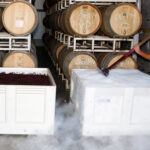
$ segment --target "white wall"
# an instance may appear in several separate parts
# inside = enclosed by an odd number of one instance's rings
[[[45,12],[38,12],[38,25],[36,29],[33,33],[33,38],[36,39],[42,39],[42,36],[45,31],[45,28],[43,24],[43,20],[46,14]],[[35,3],[36,10],[37,9],[43,9],[43,6],[44,0],[36,0]]]

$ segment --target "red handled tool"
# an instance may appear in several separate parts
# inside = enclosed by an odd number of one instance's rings
[[[132,54],[135,50],[133,47],[129,52],[125,53],[122,57],[110,66],[108,68],[102,69],[102,73],[106,76],[110,75],[109,74],[109,71],[115,67],[117,65],[123,60],[127,58],[130,54]],[[149,40],[150,40],[150,36],[148,36],[148,37],[144,39],[144,40],[139,43],[139,46],[143,45],[143,44]]]

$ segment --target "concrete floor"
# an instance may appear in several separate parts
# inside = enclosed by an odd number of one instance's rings
[[[79,127],[77,119],[73,112],[73,108],[72,104],[68,104],[66,105],[62,105],[57,107],[56,110],[56,115],[55,132],[54,136],[8,136],[4,135],[0,136],[0,150],[150,150],[150,137],[112,137],[82,137],[79,133]]]
[[[74,115],[74,111],[72,103],[67,104],[66,101],[69,101],[69,92],[64,90],[64,84],[59,77],[58,77],[54,67],[51,62],[46,52],[43,47],[39,47],[37,53],[38,53],[39,63],[39,67],[49,67],[51,70],[57,84],[57,100],[56,115],[55,132],[54,136],[19,136],[1,135],[0,138],[0,150],[150,150],[150,137],[140,136],[142,137],[100,137],[96,138],[90,137],[82,137],[79,132],[79,124],[77,120],[77,116]]]

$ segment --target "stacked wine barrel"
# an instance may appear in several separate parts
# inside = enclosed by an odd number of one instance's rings
[[[108,68],[110,66],[122,57],[124,53],[116,53],[112,52],[114,53],[100,53],[97,58],[97,61],[99,68]],[[137,69],[137,64],[135,60],[130,56],[128,57],[117,65],[115,68],[118,69]]]
[[[130,3],[126,4],[112,5],[108,7],[103,9],[102,12],[103,19],[102,24],[101,30],[107,35],[111,37],[115,36],[124,37],[128,37],[133,35],[138,32],[142,24],[142,16],[140,12],[137,7],[132,4],[128,4]]]
[[[53,14],[49,15],[48,14],[44,20],[44,25],[48,28],[50,28],[60,30],[66,33],[73,35],[83,36],[87,36],[95,34],[99,29],[102,23],[102,18],[100,10],[95,6],[91,4],[87,3],[80,3],[82,4],[72,5],[67,9],[63,11],[59,11]]]
[[[134,36],[140,30],[142,23],[142,16],[140,12],[137,7],[133,4],[129,3],[117,3],[105,6],[99,7],[89,3],[85,2],[81,3],[78,3],[71,5],[67,8],[48,15],[45,18],[43,22],[46,28],[52,29],[54,31],[60,31],[66,34],[73,35],[71,36],[87,37],[96,34],[103,36],[108,36],[112,38],[128,38]],[[108,67],[116,61],[123,56],[124,53],[99,53],[94,56],[86,52],[73,52],[72,48],[68,48],[47,35],[44,35],[44,40],[49,48],[54,60],[57,62],[62,69],[66,77],[69,78],[70,74],[70,69],[72,66],[76,66],[75,68],[80,68],[81,65],[82,67],[81,63],[85,65],[85,66],[81,68],[86,68],[86,64],[86,62],[82,63],[81,59],[75,59],[74,56],[87,54],[89,56],[83,59],[92,63],[91,58],[95,58],[93,59],[98,61],[97,62],[98,67],[103,68]],[[137,69],[137,65],[135,60],[131,57],[127,57],[123,62],[116,66],[116,68],[123,69]],[[54,5],[55,1],[46,0],[45,5],[48,9]],[[79,64],[79,66],[68,64],[71,63]],[[95,67],[91,66],[88,68],[97,68]]]
[[[37,12],[35,8],[29,2],[25,1],[14,1],[12,2],[4,8],[1,8],[0,11],[0,18],[1,16],[0,23],[0,29],[1,31],[3,27],[6,31],[14,36],[23,36],[28,35],[32,33],[36,27],[38,22]],[[7,53],[5,52],[0,52],[0,60],[2,67],[19,67],[32,68],[37,67],[37,63],[36,50],[35,46],[32,45],[31,49],[29,52],[23,51],[11,51]],[[20,48],[21,50],[21,46],[20,44]],[[8,0],[3,0],[6,1]]]
[[[20,51],[14,51],[6,53],[4,52],[0,52],[0,57],[1,55],[0,59],[1,65],[2,67],[13,68],[34,68],[38,67],[37,62],[36,49],[34,45],[32,43],[32,46],[30,52]]]
[[[79,4],[74,4],[64,10],[58,11],[52,14],[45,17],[44,22],[45,27],[50,28],[56,30],[60,30],[65,33],[72,35],[81,36],[89,36],[95,34],[98,30],[102,31],[98,33],[107,35],[111,37],[128,37],[133,35],[137,33],[139,30],[142,24],[142,16],[140,12],[136,6],[132,4],[127,3],[119,4],[114,4],[103,8],[99,8],[89,3],[83,3]]]
[[[48,34],[44,34],[43,38],[44,42],[49,48],[49,52],[50,52],[52,57],[56,64],[57,63],[58,63],[62,70],[64,74],[67,79],[70,79],[71,74],[71,70],[74,69],[96,69],[97,67],[97,62],[95,56],[93,54],[86,52],[74,52],[72,48],[68,48],[64,45],[51,37],[50,38]]]

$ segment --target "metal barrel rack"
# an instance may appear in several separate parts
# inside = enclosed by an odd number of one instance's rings
[[[69,47],[72,47],[74,51],[80,51],[97,52],[128,52],[129,50],[129,49],[123,50],[119,49],[121,48],[121,43],[124,42],[128,42],[129,45],[130,50],[133,46],[134,39],[132,38],[127,39],[123,38],[111,38],[107,36],[95,36],[95,35],[88,37],[85,38],[81,37],[74,37],[63,33],[58,31],[55,31],[55,39],[61,42]],[[111,43],[112,46],[108,46],[108,43]]]

